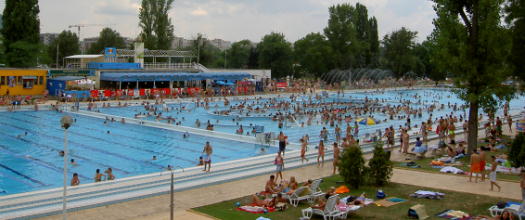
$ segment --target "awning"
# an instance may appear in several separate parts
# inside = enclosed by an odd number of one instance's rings
[[[22,79],[31,79],[35,80],[38,78],[35,76],[22,76]]]
[[[50,80],[61,81],[73,81],[85,79],[85,77],[73,76],[62,76],[58,77],[48,79]]]
[[[137,82],[136,81],[142,82],[163,81],[180,81],[203,80],[242,80],[246,78],[251,78],[252,75],[245,73],[230,73],[226,72],[220,73],[195,73],[173,72],[102,72],[100,79],[103,81]]]

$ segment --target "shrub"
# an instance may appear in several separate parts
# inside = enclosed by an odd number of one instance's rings
[[[362,153],[361,149],[358,147],[350,147],[345,150],[338,165],[340,174],[343,178],[346,184],[347,184],[354,188],[358,189],[361,184],[363,183],[366,178],[366,173],[365,162]]]
[[[386,152],[383,148],[383,143],[377,142],[374,149],[372,158],[368,163],[370,171],[369,176],[372,184],[374,184],[377,186],[382,186],[386,185],[389,181],[392,175],[393,168],[393,164],[390,160],[390,152]]]
[[[525,134],[521,133],[515,137],[515,138],[512,143],[508,154],[510,163],[514,167],[521,167],[525,166]]]

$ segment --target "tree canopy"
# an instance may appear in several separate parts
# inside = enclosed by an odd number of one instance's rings
[[[391,70],[394,74],[396,78],[404,77],[408,73],[415,70],[418,63],[418,59],[414,52],[416,45],[415,39],[417,35],[417,32],[412,32],[404,27],[399,30],[393,32],[384,36],[383,44],[385,49],[384,57],[386,62],[385,66]]]
[[[307,74],[311,74],[316,77],[321,77],[321,75],[329,71],[332,66],[331,59],[332,50],[329,43],[323,35],[319,33],[311,33],[299,40],[294,43],[294,55],[296,62],[300,63],[299,71]]]
[[[494,109],[502,100],[509,99],[513,93],[512,88],[501,83],[508,78],[510,72],[506,62],[511,46],[508,33],[501,24],[503,0],[480,0],[476,1],[464,0],[434,0],[437,17],[434,21],[436,41],[437,48],[433,58],[437,63],[440,70],[451,73],[454,78],[459,97],[469,104],[468,149],[469,153],[476,148],[478,128],[478,111],[481,106],[486,110]]]
[[[259,64],[261,68],[270,68],[272,71],[272,76],[279,78],[294,74],[292,65],[293,59],[293,53],[291,45],[285,38],[283,34],[279,33],[271,33],[263,37],[257,48]]]
[[[324,33],[327,38],[332,50],[331,58],[334,62],[334,68],[343,69],[363,67],[374,67],[378,65],[379,45],[377,26],[377,21],[375,17],[369,18],[367,8],[363,5],[358,3],[354,6],[345,3],[336,5],[329,8],[329,16],[328,26],[324,29]]]
[[[80,46],[78,36],[74,33],[68,30],[63,30],[58,36],[55,40],[53,40],[47,49],[47,53],[53,64],[57,63],[57,47],[58,49],[58,63],[61,67],[64,65],[63,61],[64,57],[72,55],[79,54],[80,52]]]
[[[505,9],[507,14],[506,21],[511,27],[512,38],[513,44],[512,42],[511,56],[509,56],[509,60],[512,65],[513,69],[513,74],[518,77],[523,81],[525,81],[525,62],[523,62],[523,57],[525,57],[525,1],[521,0],[508,0],[509,4],[508,3]]]
[[[249,66],[250,56],[252,52],[253,46],[252,42],[248,40],[241,40],[243,41],[236,42],[231,45],[231,48],[226,51],[227,57],[227,67],[230,68],[246,68]]]
[[[171,44],[174,38],[173,31],[174,31],[174,27],[168,13],[172,8],[173,0],[142,0],[141,7],[139,13],[139,25],[142,29],[140,36],[141,40],[145,43],[145,48],[152,50],[157,49],[163,50],[171,49]]]
[[[110,28],[105,28],[100,32],[98,40],[93,44],[91,46],[88,51],[88,53],[93,54],[98,54],[102,51],[107,47],[124,48],[126,48],[126,45],[125,41],[117,31]]]
[[[7,65],[13,67],[28,67],[35,66],[37,62],[37,58],[40,51],[39,41],[40,27],[40,21],[38,16],[39,12],[38,0],[6,0],[2,18],[3,22],[3,27],[1,31],[3,37],[3,41],[5,49],[5,60]]]

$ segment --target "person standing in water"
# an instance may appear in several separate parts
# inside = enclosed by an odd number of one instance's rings
[[[278,137],[279,143],[279,152],[283,152],[282,153],[284,157],[286,146],[287,135],[286,137],[282,131],[281,131]]]
[[[212,147],[208,141],[207,141],[204,147],[203,151],[204,155],[203,154],[204,163],[204,167],[203,171],[210,172],[211,166],[211,156],[213,152],[213,151]]]

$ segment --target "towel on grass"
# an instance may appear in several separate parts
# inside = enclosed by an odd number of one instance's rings
[[[464,172],[464,171],[458,168],[450,166],[446,166],[448,167],[444,167],[439,171],[441,172],[448,173],[459,174],[463,174]]]
[[[449,210],[446,210],[437,214],[438,217],[454,220],[469,220],[473,218],[468,214],[464,212],[455,210]]]
[[[273,207],[264,208],[266,207],[257,206],[256,204],[252,204],[248,205],[242,206],[236,209],[238,210],[256,214],[260,214],[265,213],[265,209],[268,213],[276,211],[275,210],[275,208]]]
[[[436,199],[442,199],[445,195],[444,193],[429,191],[421,190],[419,190],[414,193],[409,195],[412,197],[419,198]]]
[[[374,202],[377,206],[389,207],[403,202],[407,200],[405,200],[393,197],[390,197],[388,198]]]

